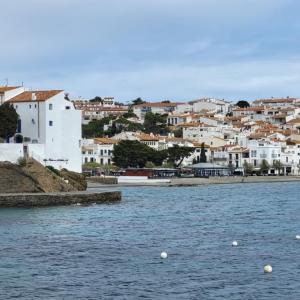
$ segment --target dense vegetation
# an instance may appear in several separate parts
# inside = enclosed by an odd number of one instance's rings
[[[175,146],[165,150],[158,151],[144,144],[137,141],[124,140],[114,147],[113,156],[114,156],[113,160],[116,166],[123,168],[132,167],[145,167],[146,165],[150,166],[161,166],[164,162],[168,162],[170,166],[175,167],[179,167],[184,158],[189,156],[195,149],[188,147],[183,147]]]
[[[6,102],[0,106],[0,121],[1,119],[0,126],[0,137],[6,140],[13,136],[16,132],[18,123],[18,115],[16,111],[12,105]]]

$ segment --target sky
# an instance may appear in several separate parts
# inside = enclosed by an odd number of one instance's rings
[[[249,100],[267,97],[300,97],[300,1],[296,0],[0,0],[1,7],[0,22],[1,33],[0,54],[0,84],[21,85],[34,89],[63,89],[70,93],[71,98],[92,98],[96,96],[113,96],[118,101],[125,102],[140,97],[148,101],[159,101],[164,100],[185,101],[206,97],[214,97],[233,101],[242,99]]]

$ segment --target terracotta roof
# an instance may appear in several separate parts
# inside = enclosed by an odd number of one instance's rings
[[[266,109],[262,106],[253,107],[255,106],[251,107],[243,108],[237,108],[232,111],[262,111]]]
[[[27,91],[20,94],[10,99],[9,102],[17,103],[18,102],[30,102],[35,101],[42,102],[46,101],[51,98],[60,93],[64,91],[62,90],[50,90],[48,91]],[[35,94],[36,98],[36,100],[32,100],[32,97],[33,93]]]
[[[300,122],[300,118],[295,118],[297,119],[293,119],[287,122],[287,124],[299,124]]]
[[[258,99],[252,102],[255,103],[261,103],[259,102],[264,103],[291,103],[298,99],[296,98],[273,98],[269,99]]]
[[[172,102],[168,103],[162,102],[155,102],[153,103],[148,102],[141,104],[132,106],[135,108],[146,107],[175,107],[179,104],[185,104],[183,103],[176,103]]]
[[[109,138],[94,138],[94,143],[97,144],[117,144],[118,142],[118,140]]]
[[[136,137],[141,141],[158,141],[161,139],[157,136],[156,136],[149,134],[137,134]]]
[[[15,89],[21,87],[19,86],[8,87],[6,86],[0,86],[0,93],[2,93]]]

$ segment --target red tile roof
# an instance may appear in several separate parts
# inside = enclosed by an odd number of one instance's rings
[[[15,89],[21,87],[19,86],[8,87],[6,86],[0,86],[0,93],[2,93]]]
[[[62,90],[51,90],[47,91],[27,91],[20,94],[16,96],[9,100],[9,102],[15,103],[22,102],[30,102],[35,101],[42,102],[46,101],[51,98],[60,93],[64,91]],[[32,100],[32,97],[33,93],[35,94],[36,98],[36,100]]]

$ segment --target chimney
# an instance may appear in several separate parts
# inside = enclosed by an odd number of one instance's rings
[[[32,97],[32,99],[30,100],[35,101],[37,100],[36,95],[33,91],[31,99]]]

